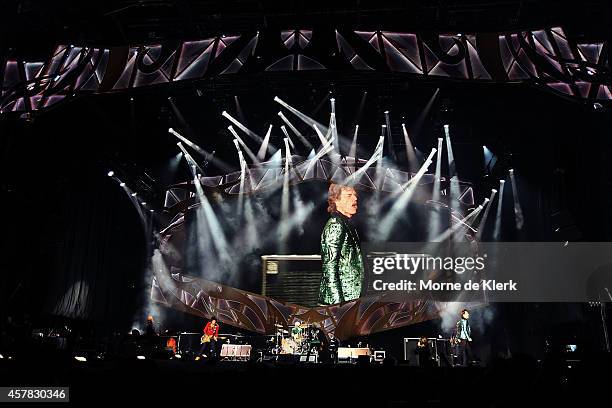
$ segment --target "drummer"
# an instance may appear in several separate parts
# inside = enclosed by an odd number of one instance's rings
[[[300,326],[299,322],[296,321],[294,326],[291,331],[291,335],[294,339],[298,339],[302,337],[302,329]]]

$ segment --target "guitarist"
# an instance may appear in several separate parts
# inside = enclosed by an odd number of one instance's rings
[[[471,337],[471,328],[469,322],[469,312],[467,309],[463,309],[460,314],[460,320],[456,324],[456,331],[455,342],[457,346],[457,352],[460,361],[460,365],[467,366],[475,359],[471,347],[472,338]]]
[[[203,355],[205,358],[207,355],[202,353],[208,349],[212,358],[216,357],[216,344],[218,340],[219,330],[219,326],[216,319],[212,317],[211,321],[208,322],[203,330],[203,336],[201,337],[201,341],[202,345],[198,354],[198,356]]]

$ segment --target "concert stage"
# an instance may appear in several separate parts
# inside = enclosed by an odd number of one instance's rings
[[[2,2],[0,40],[0,197],[3,232],[0,248],[0,402],[4,386],[67,386],[71,402],[140,403],[204,406],[266,406],[367,407],[572,405],[578,407],[609,383],[612,301],[612,71],[611,66],[612,6],[601,0],[576,2],[507,0],[381,2],[368,0],[263,2],[258,0],[130,0],[38,2],[19,0]]]

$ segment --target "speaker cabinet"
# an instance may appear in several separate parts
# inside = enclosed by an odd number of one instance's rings
[[[322,274],[321,255],[266,255],[261,257],[262,261],[262,287],[261,294],[275,299],[308,307],[314,307],[318,306],[318,298],[319,288]]]

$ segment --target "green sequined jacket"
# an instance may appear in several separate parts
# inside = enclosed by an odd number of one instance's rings
[[[334,304],[359,298],[361,294],[363,282],[364,268],[359,239],[357,232],[347,217],[335,211],[330,217],[323,230],[321,238],[322,270],[322,277],[319,290],[319,304]]]

